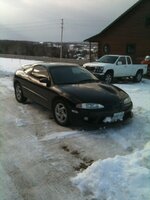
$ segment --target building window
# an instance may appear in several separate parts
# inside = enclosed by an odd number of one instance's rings
[[[110,45],[106,44],[103,46],[103,50],[104,54],[109,54],[110,52]]]
[[[146,27],[150,27],[150,16],[147,16],[145,19],[145,25]]]
[[[135,54],[136,50],[136,45],[134,44],[128,44],[127,47],[126,51],[128,55],[129,54]]]

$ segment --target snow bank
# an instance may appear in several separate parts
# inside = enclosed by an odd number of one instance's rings
[[[100,160],[96,162],[87,169],[82,173],[79,173],[76,177],[72,179],[73,184],[80,189],[83,194],[87,195],[91,195],[92,198],[100,200],[150,200],[150,142],[145,145],[144,149],[140,151],[136,151],[135,153],[129,155],[123,156],[117,156],[113,158],[109,158],[104,160]]]

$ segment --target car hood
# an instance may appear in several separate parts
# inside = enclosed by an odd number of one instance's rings
[[[117,87],[112,85],[108,85],[100,83],[87,83],[83,84],[79,84],[65,85],[59,86],[59,88],[56,88],[62,93],[60,94],[71,100],[75,103],[83,102],[88,103],[86,102],[93,103],[99,103],[103,105],[116,104],[124,99],[128,96],[124,91]]]
[[[92,62],[90,63],[86,63],[82,66],[87,67],[89,66],[90,67],[101,67],[112,66],[110,65],[114,66],[114,64],[108,63],[96,62]]]

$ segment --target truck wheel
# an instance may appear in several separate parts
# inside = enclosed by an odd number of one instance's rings
[[[140,82],[141,81],[143,76],[143,72],[142,71],[138,71],[135,76],[134,78],[134,82]]]
[[[108,84],[112,83],[113,79],[113,74],[110,72],[106,72],[105,76],[104,77],[104,81],[107,85]]]

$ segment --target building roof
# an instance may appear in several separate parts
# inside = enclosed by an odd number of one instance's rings
[[[104,33],[114,26],[119,21],[124,17],[130,13],[137,7],[142,3],[148,0],[140,0],[138,1],[131,7],[121,15],[114,21],[99,33],[91,37],[84,40],[85,42],[89,41],[90,42],[97,42],[97,38],[101,37]]]

